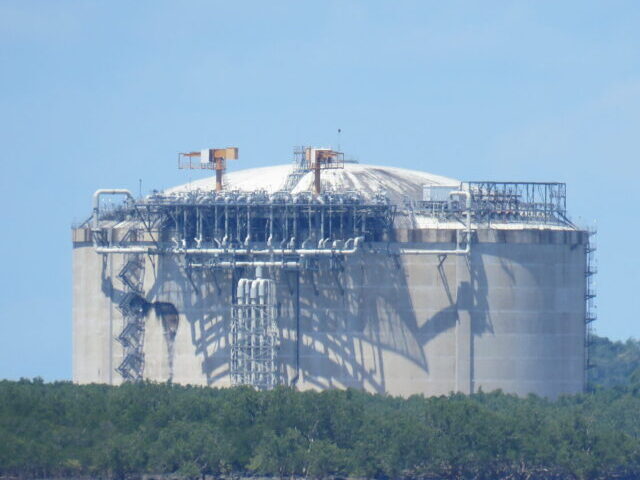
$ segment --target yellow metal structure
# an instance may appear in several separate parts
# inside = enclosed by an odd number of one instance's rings
[[[225,147],[227,148],[206,149],[198,151],[179,153],[178,163],[179,169],[207,169],[216,171],[216,191],[221,191],[223,188],[222,179],[223,173],[226,169],[226,160],[238,160],[238,147]],[[199,162],[194,159],[200,158]]]
[[[321,191],[320,171],[324,169],[331,169],[344,168],[344,153],[325,148],[321,148],[305,147],[305,158],[308,168],[314,171],[314,193],[318,195]]]

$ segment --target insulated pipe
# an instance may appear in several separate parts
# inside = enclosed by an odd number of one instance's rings
[[[100,197],[103,195],[118,195],[120,194],[128,196],[131,200],[135,202],[135,199],[129,190],[123,189],[100,189],[95,191],[93,195],[93,229],[98,231],[99,227],[99,218]]]
[[[281,245],[284,245],[284,243],[289,236],[289,224],[288,209],[286,204],[283,208],[284,212],[284,229],[281,229],[282,235],[282,240]]]
[[[247,247],[249,246],[251,239],[251,214],[250,207],[251,206],[247,205],[247,233],[246,237],[244,241],[244,246]]]
[[[251,339],[250,345],[251,371],[251,382],[255,383],[257,379],[256,374],[256,353],[258,352],[257,347],[257,338],[256,329],[259,318],[259,310],[255,308],[251,308],[250,311],[251,316],[250,331],[249,335]],[[258,294],[258,286],[259,280],[251,280],[250,296],[250,305],[256,305],[259,303]]]
[[[273,204],[270,205],[269,224],[269,236],[267,240],[267,246],[271,248],[273,243],[273,225],[274,219]]]
[[[255,304],[257,300],[258,290],[258,286],[256,280],[249,280],[250,284],[250,302],[251,304]]]
[[[203,222],[201,209],[198,207],[196,207],[196,221],[197,231],[195,240],[198,247],[200,247],[203,240],[203,234],[202,230],[203,226]]]
[[[222,268],[249,267],[281,267],[291,269],[296,269],[300,268],[300,263],[297,261],[288,261],[284,262],[280,261],[224,261],[213,264],[190,264],[191,268],[209,268],[218,267]]]
[[[96,247],[96,253],[135,253],[158,254],[164,253],[183,254],[233,254],[240,255],[244,254],[263,255],[273,255],[274,251],[269,249],[263,250],[235,249],[205,248],[183,248],[163,249],[152,246],[146,247],[135,246],[131,247]],[[331,249],[284,249],[276,251],[278,254],[293,255],[324,255],[347,254],[355,254],[360,250],[364,237],[357,237],[353,242],[353,247],[335,250]]]
[[[187,230],[187,226],[188,222],[187,221],[187,211],[185,208],[183,211],[182,219],[183,217],[182,232],[182,237],[181,241],[183,248],[186,248],[187,244],[186,238]]]
[[[227,245],[229,241],[229,236],[228,238],[229,232],[228,233],[229,227],[229,216],[228,207],[229,200],[228,196],[225,200],[224,215],[225,215],[224,226],[224,236],[222,241],[223,245]]]
[[[300,349],[301,345],[300,336],[300,305],[299,292],[300,288],[299,284],[300,280],[300,273],[298,270],[295,275],[296,275],[296,279],[294,303],[295,319],[296,336],[295,355],[295,375],[291,380],[290,385],[296,387],[300,378]]]
[[[237,286],[237,298],[238,304],[244,304],[244,290],[245,284],[247,280],[245,279],[240,279]]]
[[[246,310],[241,308],[238,310],[236,319],[238,323],[234,332],[236,345],[241,344],[244,339],[243,328],[245,324]],[[237,286],[237,303],[244,306],[247,302],[246,295],[246,287],[247,279],[239,279]],[[244,366],[244,359],[241,353],[240,354],[237,350],[235,353],[238,370],[241,371]],[[239,375],[237,371],[235,375]]]
[[[320,221],[321,225],[320,232],[321,241],[324,239],[325,235],[325,230],[324,226],[325,220],[325,213],[324,208],[320,208]],[[320,202],[324,204],[324,201]]]
[[[256,279],[258,290],[259,305],[265,305],[266,303],[266,286],[267,280],[262,278],[261,278],[257,280]]]

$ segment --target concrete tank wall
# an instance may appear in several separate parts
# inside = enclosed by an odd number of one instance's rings
[[[283,383],[295,382],[300,389],[356,387],[375,392],[406,396],[416,393],[430,395],[500,389],[521,395],[532,393],[551,397],[584,390],[584,339],[585,247],[581,232],[502,231],[479,231],[470,257],[458,256],[358,254],[348,258],[344,271],[269,272],[277,283],[281,346],[278,356]],[[153,380],[219,386],[229,386],[230,307],[233,288],[240,275],[253,276],[253,269],[187,274],[174,256],[146,261],[145,292],[149,304],[170,303],[179,311],[179,321],[171,349],[162,320],[153,307],[148,310],[145,334],[145,377]],[[123,349],[115,339],[124,322],[116,306],[121,285],[116,276],[123,264],[122,255],[110,255],[105,262],[88,243],[76,242],[74,250],[74,382],[100,382],[117,384],[122,380],[114,370],[122,359]],[[449,238],[438,231],[412,231],[404,234],[407,247],[431,248],[454,245],[420,243],[431,238]]]

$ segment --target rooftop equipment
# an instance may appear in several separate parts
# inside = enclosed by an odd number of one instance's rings
[[[216,191],[223,191],[222,177],[226,167],[226,160],[234,160],[238,159],[238,147],[226,147],[228,148],[210,149],[204,149],[200,151],[196,151],[183,153],[179,153],[178,162],[179,169],[203,169],[216,171]],[[198,158],[201,161],[194,160]]]
[[[305,158],[307,168],[314,171],[314,193],[319,196],[321,192],[320,171],[324,169],[339,169],[344,168],[344,153],[335,151],[328,148],[305,147]]]

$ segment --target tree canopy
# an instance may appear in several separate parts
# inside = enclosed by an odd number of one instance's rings
[[[285,387],[262,393],[249,388],[221,389],[146,383],[117,386],[91,385],[81,386],[66,382],[47,383],[37,380],[0,381],[0,475],[17,475],[30,478],[84,476],[119,479],[145,473],[176,473],[190,479],[202,475],[255,475],[281,477],[452,478],[498,479],[503,478],[638,478],[640,468],[640,382],[551,401],[532,396],[523,399],[497,392],[427,398],[416,396],[404,399],[353,391],[298,392]]]
[[[592,366],[589,371],[589,382],[593,388],[607,388],[621,385],[625,385],[632,380],[632,378],[640,379],[640,340],[630,339],[623,341],[613,341],[605,337],[594,336],[591,338],[590,357],[590,362]]]

